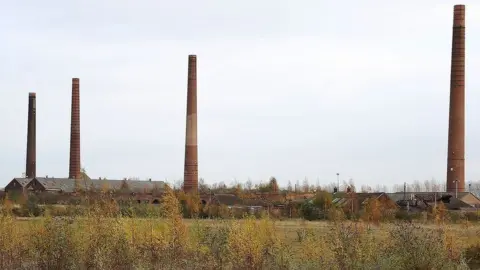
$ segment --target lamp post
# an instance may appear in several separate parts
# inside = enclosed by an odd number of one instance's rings
[[[340,192],[339,181],[339,173],[336,173],[337,179],[337,186],[338,192]]]

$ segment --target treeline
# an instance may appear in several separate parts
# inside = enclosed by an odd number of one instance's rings
[[[281,193],[310,193],[318,190],[322,190],[334,193],[334,189],[338,186],[338,182],[331,182],[327,184],[323,184],[319,180],[313,181],[307,178],[293,182],[288,180],[287,186],[281,186],[275,177],[271,177],[268,181],[264,182],[260,181],[255,183],[250,179],[244,182],[234,181],[227,183],[223,181],[217,183],[207,184],[203,178],[199,179],[199,189],[201,193],[215,192],[216,193],[232,193],[236,190],[241,190],[246,193],[259,192],[270,192],[277,191]],[[374,186],[363,184],[358,186],[352,178],[347,181],[340,181],[339,191],[346,191],[348,187],[358,192],[366,193],[379,192],[419,192],[444,192],[446,189],[446,184],[442,181],[438,181],[434,178],[421,181],[417,180],[410,182],[401,183],[392,185],[378,184]],[[480,181],[467,181],[465,185],[465,189],[480,197]],[[179,180],[174,183],[173,187],[177,190],[182,189],[182,181]],[[272,180],[276,184],[272,186]]]

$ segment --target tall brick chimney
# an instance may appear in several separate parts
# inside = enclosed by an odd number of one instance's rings
[[[454,12],[453,25],[452,48],[450,85],[449,127],[448,134],[447,177],[447,192],[461,192],[465,191],[465,102],[465,5],[454,5]]]
[[[188,64],[188,74],[187,97],[186,129],[185,152],[184,175],[184,192],[189,193],[198,192],[198,156],[197,133],[197,66],[197,60],[196,55],[189,55]]]
[[[30,94],[29,92],[28,113],[27,141],[26,162],[26,168],[25,173],[27,178],[32,178],[36,177],[36,93],[31,92]]]
[[[70,179],[81,179],[80,148],[80,107],[79,78],[72,78],[72,92],[71,115],[71,123],[70,146],[69,176]]]

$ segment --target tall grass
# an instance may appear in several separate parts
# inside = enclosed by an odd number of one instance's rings
[[[316,223],[297,224],[288,230],[279,226],[273,219],[248,217],[241,220],[195,221],[188,223],[182,218],[179,203],[173,193],[165,196],[161,206],[151,214],[162,218],[126,218],[119,215],[115,202],[109,201],[93,204],[85,216],[69,218],[52,217],[47,214],[38,219],[30,221],[16,220],[5,206],[0,218],[0,269],[343,269],[468,269],[467,263],[470,258],[478,258],[478,248],[461,246],[456,237],[457,232],[444,224],[426,226],[418,226],[412,223],[387,224],[384,229],[372,228],[361,222],[340,221],[324,223],[322,228]]]

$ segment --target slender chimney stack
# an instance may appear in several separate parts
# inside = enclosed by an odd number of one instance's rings
[[[448,142],[447,173],[447,192],[463,192],[465,189],[465,101],[465,5],[454,5],[454,11],[453,26],[452,47],[451,70],[449,119]]]
[[[26,169],[25,173],[27,178],[34,178],[36,175],[36,93],[29,93],[28,112],[27,143],[26,164]]]
[[[187,108],[186,119],[186,131],[185,152],[184,175],[184,191],[187,193],[198,192],[198,156],[197,133],[197,71],[196,73],[197,60],[196,55],[189,55],[188,64]]]
[[[69,176],[70,179],[81,179],[80,150],[80,107],[79,78],[72,78],[72,92],[71,115],[71,123],[70,146]]]

